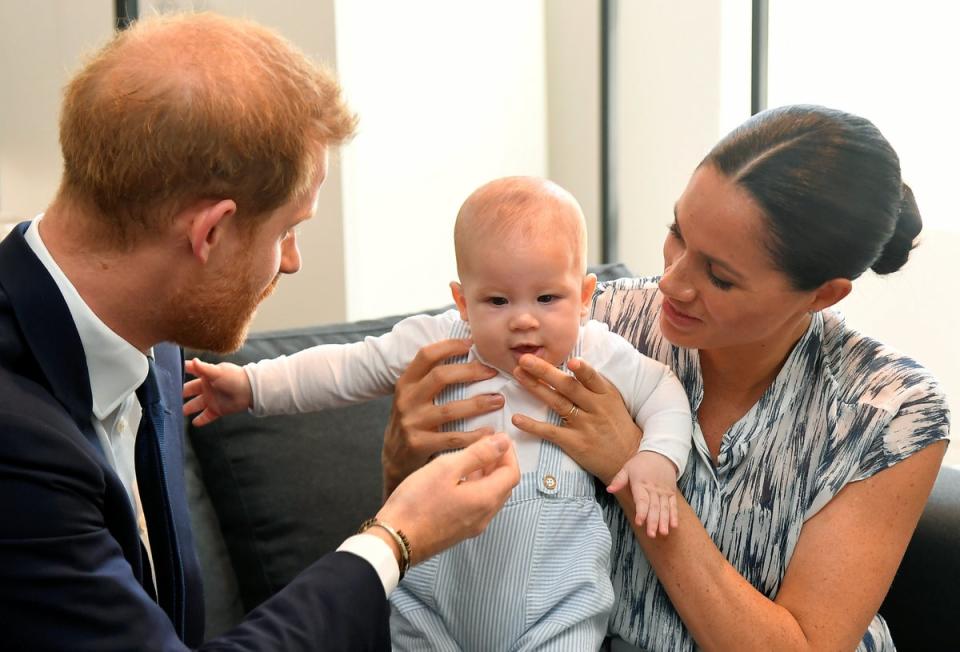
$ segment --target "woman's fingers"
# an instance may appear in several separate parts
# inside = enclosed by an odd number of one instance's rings
[[[426,345],[420,349],[403,374],[415,381],[422,378],[439,363],[451,357],[468,353],[472,341],[468,339],[448,339]]]
[[[564,395],[562,391],[553,389],[522,369],[517,369],[514,374],[515,377],[521,385],[559,415],[573,417],[570,414],[572,407],[576,406],[581,411],[588,411],[586,407],[578,405],[570,398]],[[574,378],[564,375],[566,379],[579,383]]]
[[[438,428],[442,425],[500,409],[504,404],[504,397],[500,394],[485,394],[467,399],[463,399],[435,406],[432,402],[423,405],[421,413],[416,416],[417,427],[428,430],[432,430]]]
[[[605,393],[609,387],[609,382],[600,374],[587,363],[583,360],[578,358],[574,358],[568,361],[567,366],[571,370],[582,385],[587,389],[595,393]]]

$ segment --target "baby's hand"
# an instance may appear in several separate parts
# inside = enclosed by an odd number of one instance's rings
[[[646,532],[648,537],[656,538],[658,532],[666,537],[671,527],[676,528],[678,524],[678,512],[676,498],[676,489],[677,467],[666,457],[653,451],[640,451],[632,457],[616,475],[607,490],[612,494],[629,485],[636,505],[636,524],[642,527],[646,521]]]
[[[225,415],[242,411],[248,409],[252,403],[252,390],[246,374],[241,367],[231,363],[210,364],[195,358],[185,362],[185,371],[197,377],[184,385],[183,397],[188,400],[183,407],[183,414],[188,415],[200,412],[191,422],[197,426],[203,426]]]

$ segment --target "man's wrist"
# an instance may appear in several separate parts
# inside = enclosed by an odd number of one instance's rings
[[[358,530],[357,534],[371,534],[386,542],[395,553],[401,580],[410,566],[412,555],[412,549],[409,541],[403,531],[375,518],[371,518],[364,522]]]

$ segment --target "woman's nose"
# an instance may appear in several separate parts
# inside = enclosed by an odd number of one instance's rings
[[[681,254],[669,260],[665,257],[664,271],[659,282],[659,287],[662,293],[669,298],[686,303],[693,301],[696,297],[696,291],[686,274],[685,256]]]

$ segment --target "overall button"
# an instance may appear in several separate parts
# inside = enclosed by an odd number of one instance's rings
[[[556,489],[557,485],[557,479],[552,475],[547,474],[543,479],[543,486],[548,490],[552,490]]]

